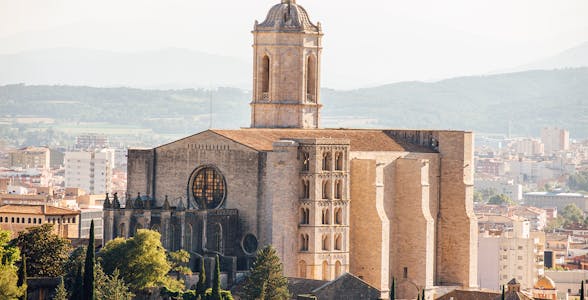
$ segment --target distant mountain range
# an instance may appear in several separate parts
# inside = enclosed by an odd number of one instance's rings
[[[23,83],[30,85],[59,84],[105,87],[117,87],[121,86],[138,88],[159,89],[204,88],[224,86],[251,89],[251,62],[232,57],[220,56],[192,50],[170,48],[154,51],[126,52],[117,52],[72,48],[55,48],[0,55],[0,85]],[[557,69],[573,67],[588,67],[588,41],[551,57],[529,64],[495,72],[502,73],[541,69]]]
[[[531,71],[485,76],[460,77],[436,82],[404,82],[369,88],[346,91],[324,89],[321,94],[324,106],[322,127],[336,128],[340,127],[419,128],[468,130],[490,133],[507,133],[510,124],[512,134],[538,136],[541,128],[547,126],[556,126],[569,129],[572,137],[588,138],[588,68],[571,68],[558,70]],[[23,115],[54,118],[57,125],[61,122],[103,122],[109,124],[123,124],[152,129],[155,133],[190,133],[206,129],[209,123],[210,105],[212,99],[214,128],[236,128],[249,126],[249,103],[252,95],[246,90],[227,88],[217,89],[212,91],[188,89],[176,90],[147,90],[128,88],[97,88],[77,86],[45,86],[7,85],[0,87],[0,117],[14,117]]]
[[[532,70],[545,70],[580,67],[588,67],[588,41],[553,56],[507,70],[504,70],[500,73],[506,72],[510,72]]]

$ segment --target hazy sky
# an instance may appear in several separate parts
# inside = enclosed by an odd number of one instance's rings
[[[461,75],[485,73],[509,68],[549,56],[588,40],[588,0],[364,0],[360,1],[312,0],[297,0],[308,11],[313,22],[320,21],[324,29],[323,86],[339,88],[370,85],[402,80],[428,80]],[[170,47],[185,48],[241,58],[246,61],[251,61],[251,30],[255,19],[262,21],[270,7],[280,0],[206,0],[95,0],[0,0],[0,54],[11,53],[40,48],[73,47],[119,51],[137,51]]]

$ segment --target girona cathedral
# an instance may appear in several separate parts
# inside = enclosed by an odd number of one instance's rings
[[[160,231],[165,249],[172,250],[184,249],[190,253],[195,263],[202,257],[220,254],[223,271],[232,274],[249,268],[257,250],[271,243],[280,255],[286,277],[331,280],[350,272],[379,290],[386,300],[394,277],[399,298],[415,298],[418,291],[425,288],[429,299],[440,289],[452,287],[473,288],[477,281],[477,224],[473,209],[473,133],[465,131],[373,129],[329,129],[320,127],[321,100],[320,87],[323,30],[320,23],[313,23],[305,9],[293,0],[283,0],[269,10],[263,23],[255,22],[253,32],[253,78],[250,127],[236,130],[210,129],[152,149],[129,149],[128,154],[128,184],[126,200],[107,198],[104,211],[104,240],[108,241],[118,237],[131,237],[137,229],[148,228]]]

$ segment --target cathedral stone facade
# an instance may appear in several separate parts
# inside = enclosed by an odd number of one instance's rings
[[[381,290],[383,299],[387,297],[392,278],[396,278],[398,297],[415,299],[418,290],[427,289],[430,300],[436,288],[446,286],[475,287],[477,270],[477,225],[473,210],[473,133],[460,131],[420,130],[320,129],[320,88],[321,26],[311,22],[306,11],[293,0],[284,0],[270,9],[265,22],[254,24],[254,73],[251,128],[236,130],[208,130],[153,149],[128,151],[128,184],[126,201],[108,199],[104,212],[105,240],[131,236],[140,228],[152,228],[161,231],[163,246],[170,250],[186,249],[195,259],[220,253],[224,271],[232,272],[249,268],[257,249],[271,243],[279,252],[286,276],[325,280],[332,280],[348,271]]]

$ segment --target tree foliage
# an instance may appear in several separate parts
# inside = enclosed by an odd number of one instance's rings
[[[19,277],[17,273],[18,269],[15,265],[21,255],[18,248],[9,244],[10,236],[10,231],[0,230],[0,299],[16,299],[24,294],[26,287],[26,283],[24,282],[19,284]]]
[[[583,171],[576,174],[571,175],[568,179],[568,187],[573,190],[582,191],[588,191],[588,171]]]
[[[68,293],[65,287],[64,281],[63,277],[60,277],[60,283],[57,287],[55,291],[54,300],[68,300]]]
[[[177,251],[168,253],[168,259],[171,265],[171,270],[180,274],[187,275],[191,275],[192,273],[191,269],[187,266],[190,260],[190,255],[187,251],[182,249]]]
[[[120,276],[120,273],[118,269],[115,269],[112,275],[105,274],[100,264],[96,264],[95,273],[95,289],[96,287],[95,296],[95,300],[129,300],[133,299],[134,295],[129,289],[129,288]]]
[[[58,277],[64,275],[64,266],[68,258],[71,247],[70,241],[53,233],[53,224],[44,224],[40,226],[28,228],[26,231],[19,232],[18,236],[10,243],[19,247],[21,252],[28,258],[27,273],[27,277]]]
[[[490,197],[487,204],[496,205],[511,205],[516,204],[509,197],[503,194],[497,194],[499,195],[494,195]]]
[[[99,253],[104,270],[108,274],[113,274],[116,269],[120,270],[120,275],[133,291],[138,291],[153,287],[164,285],[169,285],[170,280],[167,275],[171,268],[164,249],[161,244],[159,232],[145,229],[139,229],[133,238],[125,239],[117,238],[107,243]]]
[[[264,248],[258,251],[256,259],[244,286],[244,294],[246,299],[276,300],[281,299],[289,299],[290,295],[288,289],[287,280],[283,275],[283,267],[275,249],[270,244]]]
[[[84,300],[94,300],[95,296],[95,271],[94,273],[95,265],[95,252],[94,229],[94,222],[92,219],[90,227],[89,241],[86,254],[84,267],[83,284],[83,292],[82,296]]]
[[[584,219],[584,212],[573,203],[569,203],[571,204],[566,205],[562,211],[558,214],[563,218],[564,222],[564,225],[576,224],[583,223]]]

